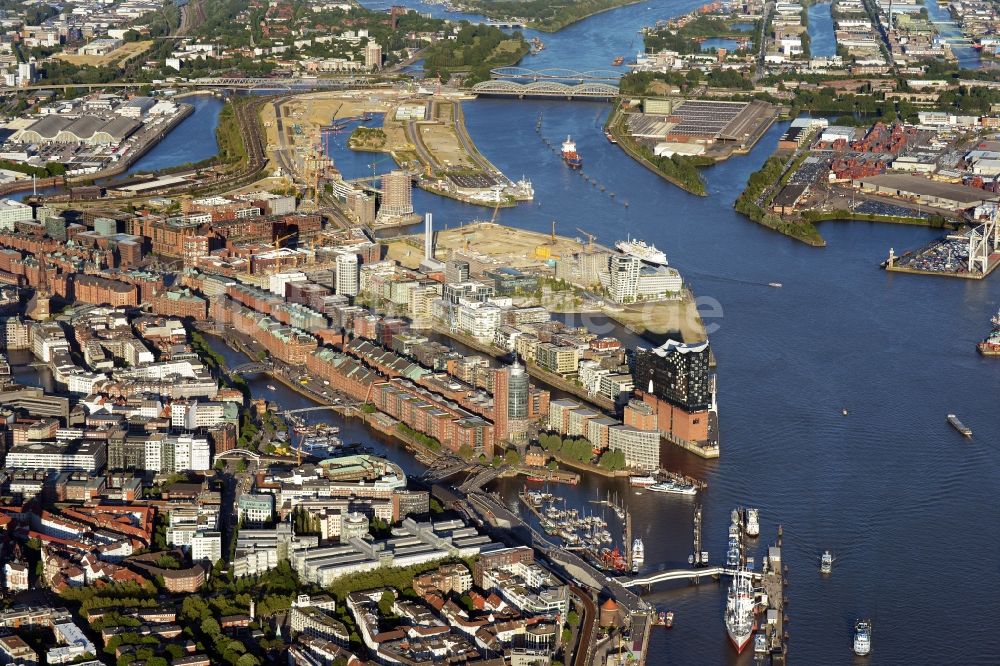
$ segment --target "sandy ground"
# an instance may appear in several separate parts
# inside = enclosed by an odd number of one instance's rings
[[[153,40],[126,43],[109,53],[101,56],[61,53],[54,56],[54,57],[79,66],[94,66],[99,67],[119,62],[145,52],[153,46]]]

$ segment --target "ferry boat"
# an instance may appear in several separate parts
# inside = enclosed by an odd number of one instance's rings
[[[833,557],[830,551],[826,550],[821,556],[820,571],[823,574],[830,574],[832,571]]]
[[[624,56],[620,55],[616,57],[615,57],[612,63],[614,67],[615,66],[621,66],[624,62]]]
[[[582,159],[577,152],[576,145],[568,134],[566,141],[563,142],[561,148],[561,155],[566,164],[572,169],[580,169],[582,166]]]
[[[738,653],[742,652],[750,640],[756,628],[755,603],[750,573],[745,569],[739,568],[733,578],[727,596],[727,602],[724,618],[728,636]]]
[[[985,356],[1000,356],[1000,311],[991,318],[993,328],[990,334],[982,341],[977,344],[977,349],[979,353]]]
[[[972,437],[972,430],[960,421],[955,414],[947,414],[947,420],[951,426],[963,435],[967,437]]]
[[[759,511],[755,508],[749,508],[746,512],[746,523],[745,528],[746,534],[750,537],[755,537],[759,536],[760,529],[759,524]]]
[[[865,656],[869,654],[871,650],[871,622],[868,620],[857,620],[855,627],[855,632],[853,644],[853,650],[857,656]]]
[[[644,561],[644,544],[642,539],[637,537],[633,542],[632,547],[632,572],[637,574]]]
[[[671,479],[667,481],[656,483],[647,488],[653,492],[669,493],[674,494],[689,495],[694,496],[697,492],[697,488],[692,484]]]
[[[617,242],[615,247],[623,253],[637,258],[648,264],[659,266],[664,266],[668,265],[667,259],[664,253],[656,248],[655,245],[648,245],[643,241],[628,238],[627,240]]]
[[[650,475],[643,476],[630,476],[630,485],[634,487],[648,487],[657,483],[656,478]]]

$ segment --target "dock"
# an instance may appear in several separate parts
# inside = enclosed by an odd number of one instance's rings
[[[784,590],[785,583],[784,578],[786,572],[782,562],[781,550],[782,544],[782,530],[779,526],[777,543],[769,547],[762,571],[762,588],[767,597],[767,607],[764,620],[761,625],[766,638],[767,651],[763,654],[758,653],[757,658],[769,659],[772,666],[782,666],[786,663],[787,649],[786,616],[784,610],[786,600]]]

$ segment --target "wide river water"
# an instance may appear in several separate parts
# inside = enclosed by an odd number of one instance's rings
[[[753,224],[731,208],[748,177],[771,154],[785,125],[775,125],[752,152],[704,170],[710,196],[689,196],[638,165],[604,138],[601,128],[610,106],[602,103],[482,99],[464,105],[469,132],[482,153],[511,177],[528,176],[535,185],[536,202],[499,212],[503,224],[547,232],[553,219],[560,234],[575,235],[579,226],[607,245],[629,234],[656,244],[683,273],[697,295],[722,306],[710,339],[718,359],[722,457],[708,463],[678,450],[669,454],[664,466],[700,477],[710,485],[697,499],[705,509],[705,546],[716,563],[724,557],[730,511],[739,504],[760,507],[763,532],[754,549],[758,560],[781,524],[789,573],[790,657],[796,664],[997,664],[1000,636],[987,619],[1000,596],[997,529],[1000,513],[992,493],[1000,484],[999,362],[978,356],[973,344],[985,334],[1000,297],[995,277],[980,282],[889,274],[877,266],[889,251],[917,247],[939,234],[927,229],[856,222],[823,223],[827,248],[811,248]],[[677,615],[673,631],[654,630],[648,664],[750,664],[752,654],[737,657],[726,639],[723,621],[725,587],[712,583],[659,587],[647,599]],[[523,66],[608,69],[613,58],[642,48],[636,32],[646,24],[691,10],[698,3],[657,0],[597,15],[552,35],[541,34],[547,49],[523,61]],[[620,482],[586,478],[578,487],[552,489],[580,508],[599,509],[588,502],[612,490],[625,497],[646,547],[645,571],[687,566],[694,501],[685,498],[637,493]],[[490,216],[491,211],[416,192],[415,206],[433,213],[439,227]],[[542,139],[556,144],[570,133],[584,160],[583,172],[605,187],[605,192],[567,169]],[[347,177],[370,172],[371,154],[352,155],[337,136],[330,153]],[[873,655],[854,659],[850,644],[854,619],[873,617]],[[412,473],[419,468],[410,458],[355,423],[346,424],[344,438],[389,450]],[[264,377],[252,380],[253,392],[287,406],[304,406],[308,400],[279,385],[271,392]],[[976,433],[969,441],[944,422],[949,412],[957,413]],[[818,573],[819,555],[827,548],[837,557],[831,577]],[[511,505],[523,482],[511,480],[498,485]],[[439,15],[441,11],[408,1],[404,3]]]
[[[830,222],[819,227],[829,246],[814,249],[759,227],[731,209],[750,174],[772,153],[784,125],[775,125],[752,152],[704,170],[710,196],[693,197],[668,184],[607,143],[600,129],[610,107],[599,103],[483,99],[464,105],[469,132],[482,153],[511,177],[528,176],[535,185],[536,202],[499,212],[503,224],[543,231],[556,219],[558,233],[573,235],[579,226],[607,245],[629,233],[655,243],[684,274],[697,295],[719,301],[723,314],[711,339],[718,361],[722,457],[709,463],[682,452],[671,454],[665,465],[702,477],[710,486],[699,497],[705,512],[705,540],[715,562],[724,557],[729,512],[740,504],[760,507],[762,526],[756,561],[782,524],[789,575],[790,654],[795,664],[850,664],[853,620],[869,615],[874,621],[872,664],[998,664],[1000,636],[988,622],[971,620],[1000,599],[997,528],[1000,511],[991,496],[1000,479],[1000,412],[997,408],[1000,363],[978,356],[973,345],[986,333],[1000,296],[995,277],[980,282],[891,274],[878,268],[890,248],[911,249],[939,235],[928,229],[857,222]],[[657,0],[597,15],[555,34],[540,34],[546,50],[521,62],[532,68],[608,69],[612,58],[641,50],[641,27],[695,8],[696,2]],[[677,614],[675,629],[653,634],[650,663],[717,664],[751,663],[751,655],[736,656],[726,640],[723,622],[724,589],[713,583],[654,591],[649,600]],[[646,541],[646,570],[684,566],[690,550],[692,500],[635,493],[620,483],[589,480],[563,493],[581,508],[611,487],[628,498],[636,528]],[[420,194],[415,204],[433,212],[439,226],[489,215],[488,211]],[[606,193],[566,168],[541,139],[556,143],[570,133],[584,160],[583,172],[606,187]],[[972,440],[963,439],[944,420],[953,411],[976,431]],[[832,576],[820,578],[819,555],[827,548],[837,557]],[[340,150],[334,156],[346,171],[367,160]],[[512,500],[521,482],[505,480],[499,487]],[[762,285],[781,281],[782,290]],[[534,128],[542,115],[541,137]]]

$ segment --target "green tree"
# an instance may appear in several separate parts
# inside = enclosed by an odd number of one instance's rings
[[[383,617],[388,617],[392,615],[393,608],[395,601],[395,595],[389,590],[385,590],[382,594],[378,602],[378,606],[380,613]]]

